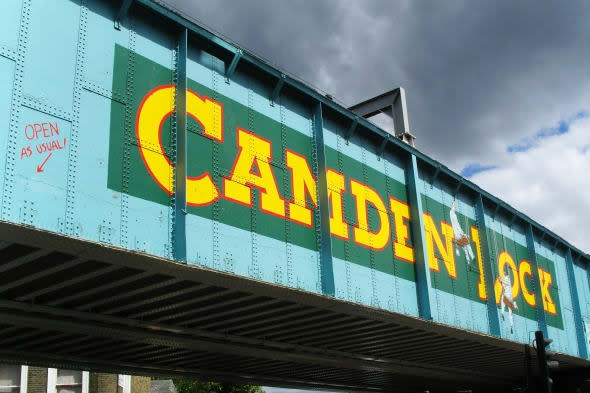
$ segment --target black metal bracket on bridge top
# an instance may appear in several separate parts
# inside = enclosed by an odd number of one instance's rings
[[[497,214],[501,206],[501,204],[500,203],[496,203],[496,206],[492,216],[493,219],[495,220],[497,216]]]
[[[134,0],[122,0],[121,5],[114,20],[114,27],[116,30],[120,30],[120,25],[127,15],[128,11]]]
[[[557,245],[559,241],[558,237],[557,239],[556,237],[555,240],[552,246],[551,251],[554,251],[557,246]]]
[[[440,173],[441,169],[441,165],[440,164],[436,166],[436,169],[433,175],[431,181],[431,183],[433,186]]]
[[[509,226],[511,229],[513,225],[515,220],[516,220],[517,216],[515,215],[513,215],[510,221]]]
[[[388,136],[386,136],[383,140],[381,144],[378,149],[377,154],[377,159],[380,160],[383,155],[385,149],[387,145],[390,141],[390,137]]]
[[[547,233],[546,231],[542,231],[542,233],[541,237],[538,242],[539,242],[540,245],[543,241]]]
[[[356,130],[359,123],[359,118],[357,117],[355,117],[345,135],[346,144],[348,144],[348,142],[353,135]]]
[[[235,71],[239,62],[243,55],[243,51],[239,48],[234,54],[234,55],[231,62],[228,67],[225,73],[225,81],[228,85],[230,83],[230,79]]]
[[[456,187],[455,188],[453,192],[453,197],[456,197],[460,189],[463,184],[464,180],[462,177],[458,182]]]
[[[364,118],[369,118],[378,114],[383,113],[392,118],[393,120],[394,131],[393,135],[413,147],[415,137],[410,133],[406,102],[405,91],[401,86],[392,90],[347,108],[358,115]]]
[[[273,106],[279,95],[284,85],[285,80],[286,76],[283,74],[281,74],[277,81],[270,98],[270,105]]]

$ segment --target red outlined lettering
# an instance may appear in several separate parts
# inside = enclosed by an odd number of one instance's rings
[[[43,169],[54,153],[67,148],[67,138],[60,136],[59,124],[56,120],[55,122],[50,122],[30,123],[24,126],[23,131],[24,137],[29,141],[34,141],[32,145],[21,146],[20,158],[21,160],[36,156],[44,157],[36,167],[36,172],[40,173],[45,171]]]

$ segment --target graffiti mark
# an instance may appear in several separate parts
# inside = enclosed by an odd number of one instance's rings
[[[46,152],[50,152],[54,150],[61,150],[65,148],[66,144],[66,138],[63,138],[63,144],[62,141],[55,139],[57,140],[53,140],[50,142],[44,142],[36,145],[36,151],[40,154],[42,154]]]
[[[57,122],[51,123],[45,122],[37,123],[27,124],[24,129],[25,137],[29,140],[33,140],[43,138],[50,138],[56,135],[59,135],[59,128]]]
[[[22,159],[24,157],[29,157],[33,155],[32,150],[30,146],[26,146],[21,148],[21,154],[20,158]]]
[[[54,153],[50,152],[46,157],[43,162],[39,165],[38,165],[36,169],[38,173],[43,172],[43,167],[47,162],[52,155]]]
[[[37,165],[36,169],[38,173],[43,172],[43,168],[48,159],[52,156],[53,152],[65,149],[67,142],[67,138],[60,136],[60,130],[57,122],[43,122],[39,123],[31,123],[26,125],[23,130],[25,138],[29,141],[33,141],[33,144],[27,145],[21,147],[20,159],[28,158],[37,155],[42,155],[49,153],[40,165]]]

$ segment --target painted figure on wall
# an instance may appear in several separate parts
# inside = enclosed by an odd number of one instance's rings
[[[506,307],[508,308],[508,312],[511,330],[511,333],[513,333],[514,324],[513,317],[513,310],[518,308],[518,307],[512,296],[512,285],[511,280],[509,274],[504,274],[504,276],[500,278],[500,282],[502,287],[502,292],[500,300],[501,306],[501,311],[502,319],[504,319],[504,312]]]
[[[474,255],[470,245],[470,241],[469,238],[462,229],[456,214],[456,204],[453,200],[450,212],[451,223],[453,230],[454,237],[453,241],[458,247],[456,250],[457,255],[461,255],[459,249],[462,249],[465,255],[468,264],[470,264],[473,259],[474,261]]]

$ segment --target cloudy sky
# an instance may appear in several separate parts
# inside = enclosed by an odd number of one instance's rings
[[[417,147],[561,235],[580,248],[589,251],[590,185],[590,1],[496,1],[474,3],[469,1],[289,0],[209,1],[165,0],[170,4],[288,72],[299,77],[348,105],[398,86],[406,87],[411,132],[417,136]]]

